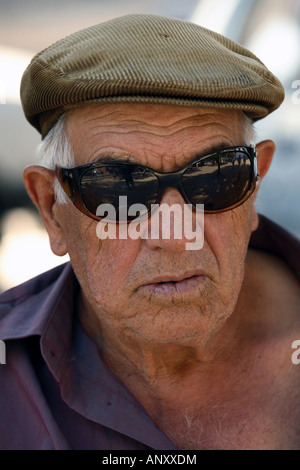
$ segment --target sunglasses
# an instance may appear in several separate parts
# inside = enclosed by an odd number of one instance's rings
[[[56,168],[55,172],[65,192],[77,208],[92,219],[100,220],[104,217],[97,216],[97,209],[100,204],[109,204],[113,206],[116,212],[117,222],[121,211],[120,202],[126,199],[128,208],[134,204],[143,204],[146,212],[137,216],[149,214],[153,204],[159,204],[166,188],[176,188],[187,203],[192,204],[194,210],[198,204],[204,204],[204,213],[221,213],[237,207],[242,204],[248,199],[255,189],[258,178],[255,147],[232,147],[207,155],[202,156],[189,163],[180,170],[168,173],[159,172],[145,166],[124,162],[94,163],[72,168]],[[127,220],[128,222],[138,217],[128,215]]]

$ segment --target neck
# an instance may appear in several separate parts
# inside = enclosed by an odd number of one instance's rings
[[[155,395],[173,387],[178,387],[178,383],[182,383],[197,370],[201,369],[205,370],[210,367],[221,358],[233,356],[233,344],[236,340],[238,327],[238,315],[233,315],[216,331],[208,333],[205,337],[178,342],[162,343],[152,343],[141,337],[130,335],[96,319],[86,303],[81,298],[79,314],[82,325],[86,332],[98,346],[105,361],[109,367],[115,374],[130,390],[137,390],[137,384],[151,394]]]

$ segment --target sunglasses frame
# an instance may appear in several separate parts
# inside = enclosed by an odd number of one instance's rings
[[[216,210],[204,210],[204,213],[211,214],[226,212],[235,208],[243,204],[251,195],[254,191],[259,177],[257,170],[257,154],[255,146],[238,146],[226,148],[210,154],[204,155],[190,162],[182,168],[176,171],[167,173],[159,172],[146,166],[127,162],[100,162],[88,164],[71,168],[66,168],[56,167],[55,174],[59,181],[63,189],[76,208],[89,217],[95,220],[100,221],[104,217],[99,217],[94,214],[85,206],[81,189],[81,179],[83,174],[88,170],[95,168],[99,168],[102,166],[128,166],[140,168],[148,171],[155,175],[158,181],[159,189],[155,204],[159,203],[166,188],[174,188],[178,190],[187,204],[192,204],[194,211],[196,207],[186,196],[182,182],[182,176],[188,168],[204,159],[213,157],[215,156],[219,158],[222,154],[230,152],[243,152],[249,157],[252,169],[251,178],[249,181],[249,187],[243,198],[234,204],[225,208]],[[148,216],[151,210],[149,209]]]

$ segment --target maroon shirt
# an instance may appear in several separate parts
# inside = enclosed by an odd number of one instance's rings
[[[59,450],[74,449],[135,450],[176,450],[177,448],[153,422],[136,399],[106,366],[96,346],[85,334],[74,314],[75,294],[79,287],[70,263],[66,263],[0,295],[0,339],[6,342],[6,364],[0,364],[0,449],[40,449]],[[300,281],[300,242],[268,219],[261,217],[259,229],[252,236],[250,246],[272,252],[285,259]]]

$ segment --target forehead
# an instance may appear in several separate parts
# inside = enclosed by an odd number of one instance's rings
[[[134,104],[118,104],[116,105],[92,105],[72,110],[69,114],[66,125],[67,133],[74,151],[77,165],[83,164],[92,161],[102,154],[131,155],[138,156],[142,159],[149,158],[153,155],[163,157],[167,151],[169,156],[178,156],[179,153],[187,158],[194,153],[204,152],[219,146],[242,145],[244,132],[243,121],[239,112],[234,110],[225,110],[202,108],[186,108],[173,106]]]

